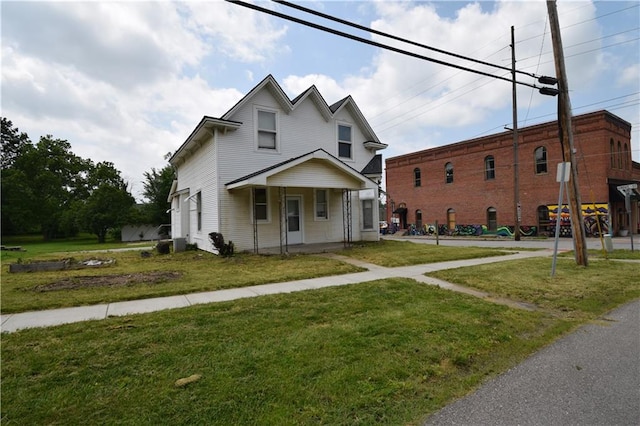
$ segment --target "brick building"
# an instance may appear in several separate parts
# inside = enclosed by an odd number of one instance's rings
[[[413,225],[419,230],[438,222],[441,233],[479,234],[484,233],[512,234],[515,225],[514,156],[513,132],[509,131],[386,159],[387,221],[397,223],[402,230]],[[598,227],[596,222],[599,218],[601,232],[618,233],[625,228],[637,232],[639,227],[638,192],[631,198],[632,216],[630,221],[625,210],[625,201],[616,186],[640,182],[640,163],[632,161],[629,123],[607,111],[598,111],[573,117],[575,158],[578,163],[578,180],[587,235],[595,235]],[[557,164],[563,161],[557,121],[518,129],[518,167],[521,228],[524,235],[554,232],[560,184],[556,182]],[[570,236],[570,223],[564,207],[560,214],[563,233]],[[567,203],[566,192],[563,205]]]

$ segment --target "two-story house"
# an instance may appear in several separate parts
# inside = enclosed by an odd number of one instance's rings
[[[290,99],[270,74],[219,119],[205,116],[169,160],[177,175],[170,192],[172,232],[173,239],[181,238],[203,250],[216,251],[209,240],[209,233],[219,232],[239,250],[259,251],[264,248],[280,247],[281,252],[287,252],[290,245],[379,240],[378,188],[382,175],[382,158],[377,152],[388,146],[380,142],[350,95],[329,106],[314,85],[294,99]]]

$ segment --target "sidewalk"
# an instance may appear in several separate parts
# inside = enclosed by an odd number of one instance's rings
[[[490,301],[524,309],[533,309],[529,306],[508,300],[488,299],[488,294],[425,276],[428,272],[525,258],[551,256],[553,251],[544,250],[540,251],[525,251],[509,255],[492,257],[390,268],[366,263],[347,257],[329,253],[323,255],[369,269],[368,271],[356,273],[239,288],[154,298],[75,307],[0,315],[0,331],[5,332],[13,332],[21,329],[53,326],[84,321],[105,319],[111,316],[121,316],[146,313],[162,310],[186,307],[199,304],[212,303],[271,294],[286,293],[335,286],[348,285],[380,279],[396,277],[410,278],[423,283],[436,286],[486,299]]]

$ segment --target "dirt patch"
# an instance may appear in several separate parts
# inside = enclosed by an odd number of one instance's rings
[[[112,275],[94,276],[81,276],[64,278],[51,283],[35,286],[32,290],[38,292],[43,292],[63,290],[70,290],[87,288],[132,286],[139,284],[157,284],[178,279],[183,275],[179,272],[148,272],[144,273],[139,273]]]

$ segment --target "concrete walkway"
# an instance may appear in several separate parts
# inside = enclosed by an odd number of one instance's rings
[[[550,256],[554,253],[548,249],[538,251],[525,251],[502,256],[389,268],[363,262],[347,257],[329,253],[323,255],[369,269],[364,272],[247,287],[163,297],[57,309],[0,315],[0,331],[5,332],[13,332],[21,329],[53,326],[84,321],[105,319],[111,316],[121,316],[146,313],[168,309],[187,307],[199,304],[212,303],[271,294],[286,293],[336,286],[348,285],[380,279],[396,277],[410,278],[420,282],[479,297],[493,302],[531,310],[531,306],[507,300],[489,298],[487,293],[424,276],[425,273],[446,269],[458,268],[518,259]]]

